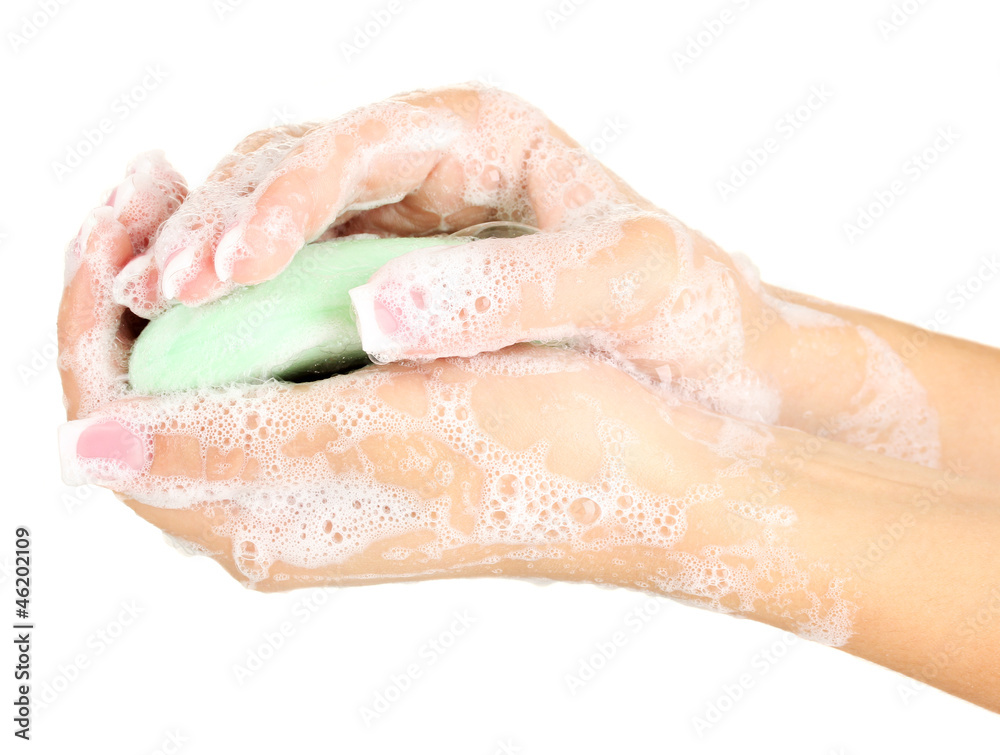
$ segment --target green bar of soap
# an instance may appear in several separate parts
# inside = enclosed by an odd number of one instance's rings
[[[216,301],[196,307],[177,305],[148,323],[136,341],[130,355],[129,377],[132,388],[139,393],[155,394],[237,383],[259,382],[272,378],[296,381],[310,380],[358,367],[368,362],[352,316],[349,289],[366,283],[374,272],[389,260],[416,249],[446,244],[455,246],[472,240],[466,237],[379,238],[364,235],[305,245],[277,277],[259,284],[243,287]]]

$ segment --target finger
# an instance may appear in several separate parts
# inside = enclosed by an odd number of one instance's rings
[[[221,250],[222,267],[231,272],[228,249],[237,257],[242,256],[243,242],[259,247],[257,258],[269,260],[254,280],[266,279],[281,270],[296,250],[322,233],[332,220],[328,204],[331,194],[336,195],[340,179],[362,184],[376,174],[387,173],[394,156],[368,154],[368,164],[362,164],[364,156],[353,151],[354,142],[376,142],[381,134],[375,121],[356,113],[319,129],[314,123],[284,127],[250,137],[217,167],[204,186],[194,191],[177,214],[165,225],[151,249],[158,279],[157,306],[162,308],[172,299],[192,305],[214,299],[233,289],[237,283],[252,282],[238,276],[235,282],[227,275],[218,276],[215,265],[216,246]],[[431,159],[420,155],[407,165],[415,165],[415,175],[429,171]],[[398,176],[409,172],[395,165]],[[379,113],[391,122],[393,114]]]
[[[497,219],[500,213],[496,208],[477,205],[466,205],[456,201],[449,207],[442,206],[440,195],[429,192],[426,185],[434,179],[437,167],[421,187],[399,202],[342,216],[343,222],[339,218],[335,236],[355,234],[374,234],[382,236],[420,236],[434,234],[446,234],[481,223]]]
[[[139,157],[132,167],[138,172],[149,172],[166,197],[167,213],[151,242],[150,248],[119,274],[114,287],[115,300],[139,315],[148,319],[165,310],[169,303],[161,294],[162,269],[166,261],[177,252],[185,250],[187,242],[195,245],[188,253],[197,252],[197,244],[213,233],[216,214],[211,206],[215,198],[212,190],[224,185],[232,196],[242,197],[250,193],[256,185],[256,177],[249,168],[250,155],[265,165],[264,155],[270,155],[271,165],[292,147],[307,125],[285,127],[251,134],[217,165],[202,188],[188,196],[187,188],[181,176],[166,163],[160,152],[151,152]]]
[[[103,406],[90,417],[60,426],[59,441],[64,482],[71,484],[91,483],[109,487],[133,503],[166,511],[191,509],[193,502],[217,515],[201,517],[200,513],[152,516],[149,508],[136,508],[142,515],[172,527],[187,528],[189,538],[205,543],[196,528],[210,526],[212,533],[230,541],[232,558],[240,573],[257,584],[276,563],[284,573],[328,567],[327,576],[381,574],[400,565],[402,573],[425,569],[430,552],[416,549],[454,545],[458,538],[482,555],[476,537],[485,516],[483,491],[495,489],[520,462],[504,443],[507,437],[515,448],[536,447],[547,428],[535,408],[548,395],[543,387],[561,371],[573,373],[575,390],[586,390],[588,359],[559,350],[521,349],[500,359],[529,377],[535,403],[517,400],[525,392],[498,373],[492,360],[484,368],[448,361],[404,369],[398,366],[377,367],[315,383],[231,387],[155,397],[137,396]],[[392,553],[402,549],[417,557],[403,565]],[[481,463],[504,458],[485,478]],[[576,416],[582,428],[592,420]],[[471,391],[484,391],[478,400]]]
[[[99,406],[125,395],[127,333],[121,336],[123,308],[112,301],[110,288],[113,278],[133,255],[132,245],[126,228],[114,218],[114,208],[106,206],[93,210],[84,225],[82,253],[71,279],[63,294],[58,317],[59,366],[69,419],[88,414]]]
[[[190,218],[195,231],[177,238],[165,231],[157,242],[162,297],[194,305],[217,297],[238,284],[258,283],[279,273],[299,248],[328,232],[341,216],[354,215],[351,229],[379,228],[395,234],[450,230],[497,217],[555,230],[592,218],[624,203],[648,208],[648,204],[550,122],[538,109],[504,91],[471,87],[459,87],[398,97],[359,110],[308,132],[277,161],[249,166],[256,188],[245,194],[224,186],[208,187],[203,207],[191,201],[177,216]],[[394,210],[379,209],[400,203]]]
[[[59,430],[60,457],[65,484],[93,483],[114,489],[149,519],[150,507],[165,511],[188,509],[198,501],[201,513],[157,515],[155,520],[186,532],[196,542],[206,542],[197,529],[205,526],[205,511],[216,512],[211,534],[231,540],[230,554],[242,574],[256,581],[266,575],[268,565],[277,560],[309,566],[310,559],[326,555],[321,564],[364,549],[373,536],[397,534],[400,527],[427,524],[428,506],[423,500],[438,489],[416,492],[429,484],[425,475],[413,473],[412,492],[380,480],[379,474],[391,476],[399,461],[381,459],[387,422],[404,435],[415,428],[419,420],[395,407],[419,400],[421,387],[407,385],[407,377],[386,396],[387,377],[399,368],[380,368],[336,379],[300,385],[278,384],[202,391],[158,397],[139,396],[104,405],[92,417],[63,424]],[[459,481],[446,491],[458,499]],[[435,507],[436,515],[445,520],[443,506]]]
[[[326,449],[326,443],[341,434],[317,436],[311,440],[297,435],[289,426],[310,429],[330,424],[329,404],[335,401],[341,413],[363,406],[366,389],[379,385],[378,373],[365,372],[306,384],[274,383],[150,396],[131,396],[103,405],[89,417],[64,424],[59,431],[64,480],[69,484],[91,483],[108,486],[147,504],[170,507],[196,500],[222,500],[265,486],[320,483],[330,471],[310,469],[310,463],[297,464],[295,458]]]
[[[147,249],[161,227],[178,208],[187,196],[187,186],[183,176],[168,163],[160,149],[140,154],[130,164],[126,181],[112,193],[109,202],[115,209],[118,218],[128,230],[136,254],[115,278],[112,288],[112,300],[142,317],[150,319],[157,314],[157,272]]]
[[[373,360],[383,363],[406,358],[435,358],[441,356],[468,356],[525,341],[556,341],[621,331],[650,316],[653,309],[662,300],[678,266],[677,243],[682,226],[673,227],[661,217],[642,213],[632,213],[604,220],[579,229],[538,234],[512,239],[486,239],[459,246],[426,248],[395,259],[378,270],[366,284],[350,291],[363,348]]]
[[[88,413],[98,406],[121,396],[126,387],[127,351],[139,325],[112,296],[113,283],[117,275],[134,257],[135,253],[143,251],[158,227],[179,204],[185,192],[183,179],[165,160],[160,152],[139,155],[129,167],[126,179],[112,190],[105,205],[91,212],[67,250],[66,271],[67,282],[58,317],[60,357],[59,364],[70,418]]]
[[[442,98],[455,113],[474,114],[473,124],[453,143],[423,182],[398,202],[382,205],[353,216],[340,233],[369,233],[405,235],[452,232],[478,223],[499,219],[527,223],[546,230],[559,230],[627,205],[648,210],[655,209],[564,132],[549,121],[539,109],[511,94],[497,89],[469,90],[455,89]],[[427,96],[403,98],[426,108],[434,104]]]
[[[237,219],[215,249],[213,270],[220,280],[231,280],[243,284],[258,282],[279,273],[297,250],[323,233],[341,214],[400,200],[424,181],[441,157],[441,153],[459,133],[460,123],[448,112],[429,113],[400,102],[386,102],[353,112],[309,134],[296,149],[290,152],[255,192],[246,213]]]
[[[183,176],[170,165],[161,150],[154,150],[139,155],[129,164],[126,179],[111,194],[107,203],[114,208],[116,217],[127,229],[136,255],[144,253],[161,224],[174,213],[187,195],[187,187]]]
[[[169,262],[176,266],[180,260],[175,257],[182,252],[188,256],[204,254],[203,247],[219,235],[220,198],[239,201],[253,190],[259,177],[253,170],[253,161],[260,168],[270,167],[288,150],[292,148],[306,128],[308,124],[284,127],[251,134],[214,168],[204,186],[189,195],[182,181],[162,181],[171,208],[148,249],[119,274],[114,287],[114,300],[141,316],[150,319],[166,309],[170,303],[162,294],[163,267]],[[180,191],[168,191],[169,186],[182,187]],[[170,173],[161,170],[166,179]],[[226,292],[220,288],[218,295]]]

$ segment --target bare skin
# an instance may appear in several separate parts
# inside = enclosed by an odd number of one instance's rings
[[[381,350],[380,361],[467,355],[524,341],[574,335],[611,352],[713,410],[785,425],[934,466],[957,466],[983,478],[1000,479],[989,449],[1000,443],[1000,394],[985,389],[1000,377],[1000,363],[993,350],[757,283],[720,248],[635,192],[532,106],[507,93],[472,87],[455,87],[400,95],[329,121],[256,132],[244,139],[164,225],[159,235],[115,283],[119,301],[146,318],[174,301],[191,305],[219,297],[234,287],[275,276],[303,243],[326,236],[365,232],[405,236],[447,232],[496,217],[532,223],[545,232],[534,237],[482,241],[475,250],[492,268],[531,261],[538,277],[554,281],[551,292],[531,281],[513,280],[485,317],[458,318],[454,313],[474,309],[476,297],[448,301],[440,280],[423,279],[415,289],[429,310],[439,304],[443,314],[430,321],[411,307],[395,308],[397,347]],[[892,399],[890,409],[904,414],[921,401],[938,425],[939,448],[927,453],[902,447],[898,438],[915,434],[892,418],[876,433],[863,409],[872,402],[864,383],[879,350],[898,355],[913,378],[912,390]],[[777,415],[762,416],[725,393],[734,381],[781,397]],[[690,350],[706,330],[698,312],[718,307],[721,288],[735,300],[734,323],[716,323],[710,339]],[[397,289],[407,258],[383,267],[368,286],[378,306]],[[568,248],[611,236],[611,240],[590,242],[586,258],[565,254]],[[616,280],[632,287],[627,302],[614,293]],[[359,311],[363,338],[375,329]],[[807,315],[824,312],[837,316],[830,323]],[[436,254],[446,269],[453,258],[453,252]],[[876,335],[881,347],[862,337],[862,329]],[[412,254],[411,266],[433,254]],[[475,284],[483,270],[471,272]]]
[[[527,345],[506,349],[501,358],[528,365],[522,374],[503,374],[482,357],[434,359],[418,365],[371,366],[359,373],[289,388],[276,397],[249,386],[238,395],[239,411],[279,418],[298,408],[363,399],[405,424],[402,432],[365,432],[346,440],[344,418],[334,414],[275,432],[264,445],[290,459],[325,459],[325,473],[312,486],[355,479],[363,467],[372,486],[389,485],[407,494],[414,513],[439,506],[439,522],[363,541],[335,560],[310,565],[272,558],[258,570],[225,525],[240,518],[240,495],[290,481],[257,463],[261,445],[233,431],[224,444],[210,447],[199,427],[217,417],[191,402],[175,414],[190,430],[157,430],[166,399],[131,395],[122,386],[136,321],[113,297],[116,275],[136,257],[149,257],[139,299],[154,308],[163,305],[156,246],[143,229],[183,219],[184,181],[161,165],[156,176],[165,202],[123,201],[99,217],[81,246],[59,312],[60,366],[69,417],[116,418],[141,442],[143,466],[100,480],[148,522],[207,549],[231,575],[259,589],[464,576],[531,576],[619,584],[741,614],[821,640],[1000,711],[1000,565],[993,546],[1000,534],[1000,491],[985,479],[996,440],[988,392],[977,403],[954,398],[948,383],[972,368],[985,383],[1000,362],[995,351],[949,339],[934,338],[908,363],[941,420],[942,469],[931,469],[794,429],[725,416],[676,394],[674,374],[709,380],[714,359],[657,359],[664,345],[628,341],[638,318],[654,316],[654,306],[624,315],[611,300],[595,330],[612,331],[639,369],[628,375],[601,356]],[[415,179],[378,162],[347,193],[328,173],[347,161],[343,149],[362,149],[385,136],[373,125],[370,136],[324,137],[339,148],[319,174],[290,169],[253,197],[255,209],[305,194],[311,203],[298,209],[302,240],[326,234],[333,213],[336,231],[426,232],[463,226],[493,216],[490,207],[463,207],[455,189],[464,181],[446,154],[412,152]],[[739,293],[744,324],[769,321],[743,359],[782,387],[781,423],[821,433],[823,416],[836,417],[854,393],[811,357],[837,352],[837,371],[864,376],[864,354],[845,360],[861,323],[896,347],[912,330],[884,319],[823,304],[849,325],[785,327],[783,319],[762,316],[776,298],[795,303],[798,295],[757,287],[710,242],[695,234],[695,252],[724,266]],[[594,268],[566,272],[551,301],[525,289],[509,299],[517,305],[498,330],[473,333],[495,347],[520,340],[584,310],[570,295],[600,303],[603,281],[643,264],[655,252],[662,275],[649,276],[643,298],[669,297],[676,223],[605,172],[616,202],[629,202],[621,237]],[[544,447],[544,472],[565,487],[595,485],[598,515],[573,499],[533,507],[533,494],[512,495],[523,507],[492,500],[487,481],[506,469],[469,452],[477,439],[513,456]],[[216,277],[212,256],[218,239],[208,230],[196,259],[197,274],[175,294],[189,304],[219,295],[232,286]],[[229,494],[168,509],[151,505],[158,492],[178,481],[228,485]],[[251,243],[231,275],[238,284],[265,279],[281,269],[283,252],[272,244],[257,258]],[[537,196],[531,221],[558,234],[562,197],[540,176],[527,176]],[[457,89],[398,98],[425,108],[442,104],[469,121],[475,91]],[[250,136],[209,181],[276,137],[291,148],[321,127]],[[469,418],[445,433],[435,417],[443,390],[460,396],[447,406]],[[447,462],[454,475],[445,481],[428,470],[400,464],[410,453]],[[406,188],[411,193],[386,207],[337,213],[337,208],[397,195]],[[632,487],[630,505],[599,495],[624,480]],[[722,589],[693,576],[706,568],[727,573]],[[603,438],[608,427],[626,429],[614,452]],[[514,242],[492,245],[495,255],[525,253]],[[551,131],[573,160],[575,144],[553,125]],[[577,165],[590,188],[601,173],[596,166]],[[978,428],[966,446],[961,423]],[[330,501],[331,520],[347,501]],[[461,354],[469,344],[441,342]],[[569,179],[565,190],[575,197],[581,189]]]

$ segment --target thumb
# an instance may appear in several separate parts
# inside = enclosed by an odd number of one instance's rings
[[[672,239],[654,238],[636,231],[646,220],[613,218],[572,230],[542,233],[511,239],[489,238],[457,246],[430,247],[408,253],[383,265],[366,284],[349,291],[363,348],[374,361],[384,363],[409,358],[427,359],[450,356],[469,356],[486,351],[494,351],[519,342],[568,340],[595,332],[616,330],[637,314],[622,298],[615,282],[628,275],[644,277],[638,284],[648,285],[672,264]]]

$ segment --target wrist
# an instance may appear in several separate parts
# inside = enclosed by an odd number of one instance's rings
[[[747,360],[751,367],[761,373],[780,395],[780,414],[777,424],[793,427],[823,437],[837,437],[832,419],[847,410],[862,388],[865,376],[865,344],[854,326],[798,302],[785,299],[783,291],[765,286],[761,306],[755,318],[746,326]]]
[[[929,393],[899,349],[904,325],[766,285],[762,292],[765,328],[758,328],[757,346],[748,350],[748,361],[773,384],[781,397],[778,424],[927,466],[937,466],[942,461],[938,414]],[[747,340],[753,340],[755,332],[751,326]]]

